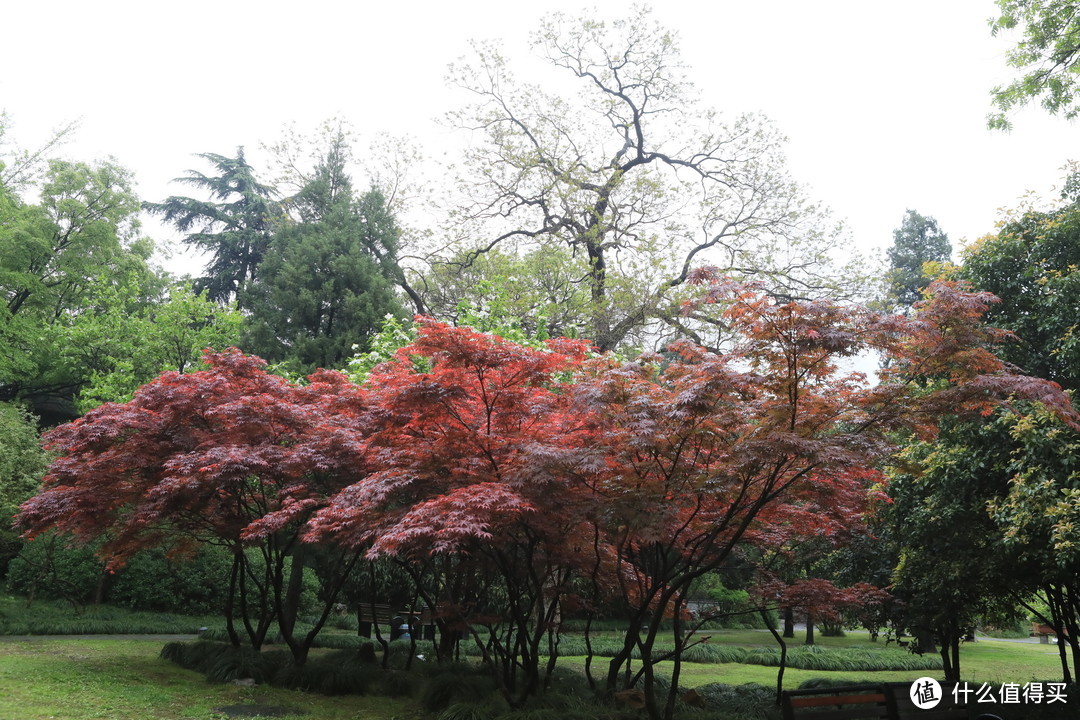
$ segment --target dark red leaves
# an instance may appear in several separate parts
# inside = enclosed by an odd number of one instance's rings
[[[358,389],[339,374],[322,371],[313,376],[311,386],[297,386],[265,371],[265,362],[234,350],[206,355],[207,370],[186,375],[167,373],[140,389],[130,403],[104,405],[77,421],[52,431],[46,440],[60,455],[45,478],[43,493],[24,504],[19,521],[29,535],[54,527],[87,538],[110,534],[104,550],[119,559],[150,542],[159,542],[162,533],[230,542],[253,539],[303,521],[332,494],[363,472],[363,447],[355,442],[362,400]]]

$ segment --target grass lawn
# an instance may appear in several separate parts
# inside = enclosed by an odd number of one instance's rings
[[[421,716],[416,703],[382,697],[330,697],[260,686],[252,688],[207,683],[200,674],[182,669],[157,657],[165,640],[158,638],[90,638],[82,637],[0,638],[0,720],[90,720],[171,720],[190,719],[209,720],[220,717],[212,709],[224,706],[253,703],[302,709],[309,719],[342,720],[359,718],[412,720]]]
[[[254,703],[303,709],[311,719],[415,720],[423,716],[415,700],[396,700],[381,696],[328,697],[261,686],[252,688],[209,684],[200,674],[182,669],[157,657],[165,638],[37,637],[0,637],[0,720],[88,719],[131,720],[150,718],[166,720],[219,718],[213,708]],[[961,664],[965,680],[975,683],[1026,682],[1033,680],[1057,681],[1061,674],[1055,646],[982,639],[962,647]],[[770,687],[775,686],[777,668],[733,663],[719,664],[684,663],[681,686],[692,687],[716,682],[738,684],[753,682]],[[792,688],[808,678],[826,677],[848,681],[907,681],[923,675],[940,676],[940,672],[867,672],[841,673],[788,669],[785,674],[785,687]],[[773,645],[769,634],[755,631],[716,631],[711,640],[748,647]],[[867,639],[865,633],[850,633],[846,638],[818,638],[824,647],[881,647]],[[584,658],[565,658],[560,661],[567,667],[583,667]],[[597,675],[606,670],[606,659],[600,657],[593,662]],[[802,645],[802,637],[797,637],[790,646]]]
[[[979,637],[976,643],[966,643],[961,646],[961,671],[964,680],[973,683],[1029,682],[1033,680],[1060,681],[1061,669],[1056,646],[1008,641]],[[776,683],[777,668],[737,663],[713,664],[683,663],[680,684],[689,687],[714,682],[737,684],[753,682],[772,687]],[[824,677],[848,681],[898,681],[913,680],[922,676],[941,677],[941,671],[827,672],[789,668],[785,669],[785,689],[793,689],[806,679]],[[747,647],[777,647],[769,632],[754,630],[715,630],[701,633],[710,636],[710,642]],[[816,645],[827,648],[884,648],[884,641],[872,642],[865,631],[849,631],[845,637],[827,637],[816,634]],[[789,651],[803,646],[805,636],[796,632],[796,638],[787,640]],[[600,675],[606,668],[606,658],[595,658],[593,662],[594,675]],[[583,667],[585,661],[583,657],[559,659],[569,665]],[[661,668],[671,668],[669,662]]]

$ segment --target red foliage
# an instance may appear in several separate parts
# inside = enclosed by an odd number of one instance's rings
[[[237,544],[283,535],[397,558],[415,567],[437,556],[503,581],[520,637],[551,623],[575,573],[597,588],[617,587],[634,611],[624,653],[614,659],[609,682],[636,644],[648,664],[660,613],[681,617],[681,598],[698,577],[725,562],[739,542],[781,548],[811,537],[838,543],[860,523],[877,462],[891,450],[890,433],[903,429],[931,435],[940,415],[984,412],[1011,396],[1044,402],[1072,423],[1070,402],[1057,385],[1013,374],[993,355],[992,345],[1007,338],[978,321],[992,297],[942,283],[912,319],[822,302],[781,302],[741,285],[715,281],[705,299],[723,304],[722,318],[739,342],[722,356],[687,343],[623,364],[608,356],[589,360],[584,342],[559,340],[543,351],[424,319],[418,339],[377,370],[363,390],[336,373],[320,371],[303,387],[266,373],[261,362],[234,352],[208,355],[209,369],[192,375],[167,374],[145,387],[126,405],[105,405],[48,437],[61,456],[50,469],[42,494],[24,504],[20,522],[30,535],[55,527],[87,538],[108,535],[106,550],[118,556],[177,535]],[[842,369],[845,359],[876,349],[894,358],[877,385]],[[809,598],[834,592],[812,579],[795,587]],[[540,638],[530,639],[533,667],[538,662]],[[638,645],[638,634],[647,624],[650,634]],[[466,598],[447,599],[465,608]]]
[[[759,585],[756,591],[764,606],[800,608],[821,622],[841,624],[845,611],[868,608],[888,603],[891,597],[886,591],[865,583],[859,583],[847,588],[838,588],[830,581],[817,578],[805,578],[789,585],[774,579]]]
[[[386,554],[417,560],[438,553],[473,553],[488,545],[497,549],[528,545],[537,551],[531,562],[572,561],[580,551],[569,544],[589,535],[584,504],[591,501],[583,485],[574,483],[568,470],[589,460],[588,439],[580,419],[571,412],[569,393],[556,376],[573,372],[585,359],[587,344],[563,339],[552,343],[549,350],[534,350],[472,331],[423,320],[417,342],[399,351],[396,360],[379,367],[369,383],[370,433],[365,442],[372,471],[336,496],[313,520],[309,540],[328,540],[351,547],[368,547],[371,555]],[[424,358],[430,368],[418,369],[417,358]]]
[[[57,428],[46,437],[49,447],[60,454],[45,478],[42,492],[23,505],[19,521],[29,537],[51,528],[70,532],[83,539],[107,536],[103,549],[115,563],[141,547],[184,538],[232,544],[255,540],[302,521],[331,494],[353,480],[364,467],[357,422],[363,404],[361,391],[336,372],[318,371],[307,386],[297,386],[266,372],[262,360],[233,351],[206,354],[207,370],[190,374],[167,373],[140,389],[131,403],[102,405],[75,422]]]

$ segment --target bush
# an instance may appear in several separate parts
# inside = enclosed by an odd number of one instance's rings
[[[25,544],[17,557],[11,561],[6,584],[11,592],[49,599],[64,599],[74,603],[85,604],[97,601],[130,608],[156,612],[202,614],[218,612],[224,606],[231,559],[221,548],[206,547],[187,560],[168,559],[162,549],[145,550],[133,555],[124,568],[109,574],[96,554],[97,544],[84,545],[74,544],[70,537],[45,534],[33,542]]]
[[[405,671],[397,670],[388,670],[383,672],[378,682],[376,693],[380,695],[394,698],[409,697],[413,694],[415,682],[415,678]]]
[[[745,648],[719,644],[701,643],[687,648],[683,654],[683,660],[687,662],[704,663],[735,663],[744,662],[748,652]]]
[[[225,606],[231,559],[223,548],[207,547],[200,550],[190,558],[181,560],[167,558],[165,552],[159,549],[145,551],[135,554],[113,580],[107,594],[107,602],[126,607],[164,612],[211,613],[219,611]]]
[[[185,668],[202,672],[210,682],[224,683],[239,679],[252,678],[258,683],[268,683],[288,658],[287,653],[261,653],[248,647],[238,648],[225,644],[200,640],[193,643],[167,643],[160,653],[161,657]]]
[[[218,655],[213,661],[206,663],[205,675],[210,682],[221,683],[226,683],[241,679],[251,679],[260,684],[269,682],[278,669],[273,662],[281,656],[264,654],[249,647],[236,648],[229,645],[226,650]]]
[[[36,418],[20,407],[6,402],[0,402],[0,518],[4,518],[0,525],[0,580],[6,575],[9,563],[19,552],[23,544],[17,531],[12,528],[10,520],[18,510],[19,505],[37,492],[40,481],[48,465],[50,457],[40,446]]]
[[[789,668],[828,672],[920,671],[929,670],[940,670],[942,666],[940,657],[935,655],[916,655],[895,649],[825,648],[817,646],[800,646],[788,651],[786,661]],[[779,667],[780,653],[777,648],[756,648],[748,652],[744,662],[769,667]]]
[[[694,689],[706,704],[707,713],[687,713],[687,717],[699,717],[720,720],[720,718],[743,718],[756,720],[772,717],[775,706],[775,690],[756,683],[749,683],[742,685],[731,685],[719,683],[711,683]]]
[[[303,666],[295,666],[285,652],[286,660],[279,668],[271,680],[271,685],[312,691],[327,695],[352,694],[367,694],[380,673],[376,666],[368,662],[355,650],[328,653],[310,660]]]
[[[17,556],[8,564],[7,585],[10,592],[48,599],[60,599],[79,604],[86,604],[93,601],[100,585],[109,578],[104,572],[104,565],[95,555],[92,547],[75,544],[71,537],[48,533],[40,536],[33,541],[25,543]]]
[[[136,612],[109,606],[97,606],[85,608],[74,608],[67,601],[55,600],[38,601],[27,607],[24,600],[13,598],[0,598],[0,635],[122,634],[147,633],[191,634],[212,618],[180,616],[169,614]]]
[[[438,716],[437,720],[495,720],[496,712],[491,706],[483,703],[473,703],[461,702],[450,706],[441,712]]]
[[[477,703],[482,701],[494,691],[495,687],[490,677],[479,675],[474,669],[460,666],[433,674],[424,685],[420,698],[421,705],[427,713],[433,713],[444,710],[455,703]]]
[[[799,684],[798,689],[816,689],[854,685],[857,686],[862,685],[875,688],[879,686],[874,683],[853,683],[849,680],[831,678],[819,677],[808,679]]]

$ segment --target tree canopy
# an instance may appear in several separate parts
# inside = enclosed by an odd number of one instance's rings
[[[53,529],[104,540],[101,551],[119,558],[146,546],[204,541],[229,547],[235,560],[231,590],[253,646],[260,647],[273,617],[301,664],[316,631],[301,635],[296,624],[298,573],[316,558],[332,558],[321,625],[350,568],[364,555],[399,561],[431,604],[446,602],[441,619],[450,628],[467,624],[498,669],[505,697],[518,705],[545,685],[539,658],[550,650],[561,610],[619,600],[630,625],[602,684],[616,690],[636,647],[651,716],[671,717],[676,696],[655,683],[654,666],[670,656],[655,649],[663,618],[676,617],[676,650],[685,646],[679,618],[693,582],[722,565],[741,544],[770,546],[798,532],[814,532],[856,520],[870,469],[888,453],[898,430],[931,436],[943,415],[978,415],[998,407],[1005,398],[1028,398],[1071,418],[1068,400],[1055,385],[1011,374],[990,350],[999,335],[980,325],[989,297],[938,283],[913,318],[884,315],[824,302],[784,302],[703,272],[704,302],[719,302],[740,344],[722,356],[684,342],[667,356],[649,355],[625,363],[609,354],[590,358],[585,342],[559,339],[540,350],[429,320],[416,339],[356,386],[340,373],[319,370],[303,386],[269,374],[261,361],[234,351],[208,355],[210,369],[190,374],[165,373],[124,404],[106,404],[48,435],[57,453],[40,494],[23,505],[20,522],[30,535]],[[839,360],[869,346],[895,355],[879,386],[840,369]],[[243,548],[258,548],[258,563]]]
[[[345,168],[347,149],[343,135],[337,136],[321,158],[310,180],[286,203],[294,217],[282,218],[275,226],[257,278],[240,294],[241,303],[250,310],[244,341],[246,348],[272,362],[289,362],[306,373],[318,367],[342,367],[355,349],[366,352],[370,338],[386,317],[405,314],[394,290],[399,229],[380,191],[373,189],[357,196]]]
[[[241,294],[248,284],[256,278],[258,268],[269,246],[272,224],[281,213],[272,188],[259,182],[241,147],[234,158],[210,152],[196,155],[213,166],[214,175],[191,169],[187,175],[174,180],[205,192],[210,196],[210,200],[181,196],[172,196],[159,203],[143,202],[142,207],[187,234],[184,243],[210,253],[211,258],[203,276],[196,280],[196,291],[206,290],[212,300],[223,303],[233,302],[240,306]]]
[[[1080,291],[1080,209],[1076,204],[1077,196],[1067,196],[1062,207],[1046,212],[1027,212],[1005,224],[997,234],[986,236],[971,248],[965,257],[961,274],[976,286],[993,293],[1002,300],[990,310],[989,322],[1016,334],[1016,341],[1002,348],[1003,357],[1023,368],[1024,372],[1052,380],[1069,389],[1080,389],[1080,341],[1075,332],[1075,310]]]
[[[927,263],[943,264],[949,261],[951,254],[951,245],[946,234],[941,231],[936,220],[909,209],[905,213],[901,226],[894,231],[894,243],[887,251],[890,267],[887,277],[887,293],[890,300],[899,306],[909,308],[922,299],[922,294],[931,282],[924,269]]]
[[[574,82],[578,95],[559,95],[517,82],[496,46],[476,45],[474,63],[454,65],[450,80],[472,96],[474,103],[450,115],[451,123],[478,138],[467,152],[458,183],[460,198],[450,231],[455,253],[433,262],[467,265],[470,258],[498,248],[556,245],[567,248],[585,269],[580,282],[588,295],[586,336],[604,351],[628,342],[649,348],[658,323],[672,322],[681,332],[697,323],[677,311],[692,268],[702,264],[720,265],[730,274],[760,280],[781,296],[804,297],[843,294],[856,272],[839,273],[829,260],[839,241],[817,209],[785,173],[781,135],[763,118],[745,114],[725,121],[718,113],[696,107],[694,87],[687,81],[674,34],[658,25],[645,10],[611,23],[551,15],[536,36],[534,47],[558,73]]]
[[[1009,112],[1036,99],[1051,114],[1060,114],[1069,119],[1075,118],[1080,110],[1075,104],[1078,88],[1076,79],[1080,61],[1080,4],[1071,0],[997,0],[1000,15],[991,21],[991,29],[995,35],[1002,31],[1020,31],[1021,37],[1007,55],[1007,63],[1022,75],[1007,85],[994,88],[991,96],[998,111],[987,117],[990,128],[1007,129],[1011,127]]]

